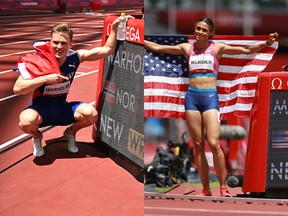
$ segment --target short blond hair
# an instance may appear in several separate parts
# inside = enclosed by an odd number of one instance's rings
[[[54,32],[55,33],[64,33],[68,34],[70,40],[72,41],[73,37],[73,32],[70,28],[68,24],[64,23],[62,24],[57,24],[52,27],[51,32],[51,38]]]

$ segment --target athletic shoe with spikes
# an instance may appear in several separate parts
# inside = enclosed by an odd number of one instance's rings
[[[33,154],[35,157],[39,157],[43,156],[45,152],[44,151],[43,147],[42,146],[42,142],[41,144],[43,136],[43,135],[41,132],[41,137],[36,139],[32,138],[33,148]]]
[[[212,193],[210,189],[204,188],[203,188],[200,194],[196,195],[199,196],[212,196]]]
[[[67,129],[68,131],[68,127],[64,132],[63,134],[66,138],[68,142],[68,151],[72,153],[77,153],[79,150],[76,144],[75,137],[75,136],[68,134]]]
[[[232,195],[231,195],[226,187],[221,187],[220,190],[221,197],[232,197]]]

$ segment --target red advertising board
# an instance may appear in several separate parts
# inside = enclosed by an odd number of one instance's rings
[[[93,128],[93,138],[99,146],[106,147],[125,161],[131,167],[127,169],[138,179],[143,182],[144,152],[144,118],[143,93],[144,89],[143,68],[144,49],[143,45],[144,41],[144,19],[130,19],[127,21],[126,38],[124,41],[117,41],[115,52],[104,59],[101,59],[96,94],[96,106],[98,113],[98,119]],[[102,37],[102,44],[104,46],[111,31],[112,22],[119,16],[111,16],[104,19],[104,27]]]
[[[242,191],[246,192],[265,193],[265,197],[288,197],[287,190],[287,179],[288,171],[287,167],[288,143],[288,107],[286,103],[288,95],[288,73],[283,71],[284,72],[269,72],[261,73],[258,79],[258,87],[256,93],[255,100],[253,104],[250,123],[249,136],[246,157],[244,179]]]
[[[20,8],[25,9],[31,9],[50,8],[57,8],[57,0],[20,0],[8,0],[6,1],[0,1],[0,9],[16,9]]]
[[[134,6],[137,7],[144,7],[144,0],[91,0],[91,5],[92,9],[96,10],[114,8],[125,8]]]
[[[139,19],[129,19],[127,22],[126,40],[137,44],[144,44],[144,24],[143,20]],[[116,16],[110,16],[106,18],[105,17],[104,26],[102,37],[102,46],[105,44],[106,40],[109,35],[111,31],[111,25],[113,21],[118,17]],[[102,83],[104,67],[104,59],[101,59],[100,62],[99,76],[96,94],[96,102],[99,101],[99,97],[102,89]],[[96,106],[98,105],[97,103]]]

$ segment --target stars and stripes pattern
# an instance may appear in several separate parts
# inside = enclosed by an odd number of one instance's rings
[[[171,55],[155,53],[145,49],[144,58],[144,117],[175,118],[185,119],[184,100],[185,94],[189,86],[188,69],[188,63],[184,56]],[[270,47],[266,47],[259,52],[254,54],[244,55],[223,55],[219,63],[219,70],[217,80],[217,89],[219,96],[219,102],[221,119],[228,119],[231,117],[250,117],[250,113],[256,90],[258,77],[259,73],[263,71],[272,59],[278,47],[277,41]],[[267,36],[227,36],[214,36],[210,39],[214,42],[222,42],[234,46],[246,46],[253,45],[267,41]],[[191,43],[195,42],[194,36],[186,35],[155,35],[151,36],[145,36],[147,40],[153,41],[159,44],[175,45],[181,43],[187,42]]]

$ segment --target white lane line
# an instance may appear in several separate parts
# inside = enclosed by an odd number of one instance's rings
[[[13,37],[18,36],[16,37],[27,35],[35,35],[35,32],[27,32],[29,33],[25,33],[17,34],[18,35],[13,34],[7,35],[8,34],[2,35],[0,35],[0,38],[4,38]],[[80,31],[86,31],[87,33],[87,29],[83,28],[73,28],[74,33],[76,33]],[[104,26],[102,25],[94,25],[93,28],[101,28]],[[90,30],[93,31],[85,34],[95,34],[95,31]],[[46,33],[50,33],[50,29],[49,31],[43,31],[40,33],[48,32]],[[76,36],[77,36],[77,34],[73,35]],[[0,45],[3,46],[3,44]],[[82,29],[84,30],[81,30]],[[79,34],[78,35],[79,37]]]
[[[20,142],[33,137],[29,134],[23,134],[19,135],[19,136],[12,139],[2,144],[0,144],[0,154],[3,151],[16,145]],[[55,126],[48,126],[40,129],[41,132],[45,131],[54,127]],[[91,106],[95,106],[95,101],[93,101],[89,103]]]
[[[2,35],[0,37],[1,38],[16,37],[17,36],[18,37],[26,35],[35,35],[35,31],[34,33],[32,32],[28,33],[24,33],[18,34],[17,35],[13,34],[7,35],[8,34]],[[49,31],[45,31],[43,32],[47,32]]]
[[[31,50],[29,50],[20,52],[12,53],[0,55],[0,58],[5,57],[17,55],[22,54],[30,53],[35,51],[35,49]],[[89,44],[95,42],[99,42],[103,40],[101,39],[97,39],[99,40],[95,40],[87,41],[79,43],[75,43],[74,45],[84,45]],[[94,32],[96,33],[83,34],[79,35],[81,34],[76,35],[76,37],[79,36],[94,34],[102,34],[102,32]],[[51,38],[44,38],[43,41],[47,40],[47,41]],[[15,44],[13,43],[9,44],[11,45]],[[31,46],[32,48],[32,43]],[[89,46],[91,46],[90,44]]]
[[[2,46],[7,46],[12,45],[21,44],[29,42],[31,43],[31,47],[32,45],[35,40],[27,40],[25,41],[20,41],[14,42],[4,43],[0,44],[0,48]],[[41,40],[48,40],[51,38],[45,38],[43,39],[38,39]]]
[[[6,31],[12,32],[10,31],[17,32],[20,28],[22,31],[23,25],[23,23],[19,24],[21,25],[21,28],[17,27],[9,28],[2,28],[2,34],[5,30]],[[37,26],[25,26],[25,30],[30,29],[36,29],[38,33],[39,31],[39,27]],[[16,36],[19,34],[14,34],[12,35]],[[10,24],[14,26],[16,24],[12,23],[14,24]],[[5,36],[6,35],[2,36],[5,37]],[[35,32],[34,33],[35,35]]]
[[[21,95],[13,94],[15,95],[11,95],[6,97],[0,98],[0,102],[2,102],[6,100],[8,100],[15,97],[19,96]]]
[[[31,43],[31,48],[33,44],[33,42],[38,41],[36,40],[26,40],[26,41],[10,42],[11,43],[0,44],[0,48],[2,46],[11,45],[20,44],[29,43],[27,42]],[[74,43],[74,45],[80,45],[84,44],[84,45],[88,43],[98,42],[102,40],[99,39],[97,40],[92,40],[80,43]],[[48,41],[51,39],[49,38],[44,38],[42,39],[37,40],[39,41]]]
[[[32,136],[28,134],[21,134],[20,136],[16,137],[13,139],[0,145],[0,152],[1,152],[13,146],[22,141],[24,141],[24,140],[29,138],[30,137]]]
[[[31,18],[27,18],[27,19],[16,20],[15,19],[13,23],[7,23],[7,20],[0,20],[0,22],[1,26],[4,31],[8,29],[6,27],[18,25],[19,26],[26,27],[24,28],[34,25],[38,24],[36,25],[42,24],[49,23],[49,26],[45,26],[49,28],[51,23],[51,21],[31,21]],[[87,24],[87,23],[95,25],[95,24],[104,23],[104,20],[90,20],[92,21],[86,22],[88,18],[79,18],[75,19],[67,21],[68,20],[64,21],[60,20],[61,21],[53,21],[53,23],[60,23],[67,22],[67,23],[75,26],[77,24]],[[89,17],[89,19],[91,18],[93,19],[93,17]],[[105,17],[107,16],[103,16],[103,18]],[[1,22],[4,21],[5,23]]]
[[[8,54],[0,55],[0,59],[2,57],[6,57],[11,56],[23,54],[30,53],[36,50],[30,50],[26,51],[19,52]]]
[[[28,24],[37,24],[51,23],[51,21],[39,20],[41,21],[31,21],[31,18],[35,20],[38,18],[36,17],[47,17],[47,14],[42,14],[44,15],[38,14],[33,14],[29,15],[16,15],[18,16],[12,15],[8,15],[4,17],[1,19],[0,20],[1,27],[6,26],[12,25],[16,24],[23,25],[23,21],[25,21],[25,25]],[[110,13],[108,12],[103,12],[99,11],[95,12],[88,12],[84,14],[88,15],[90,16],[80,17],[76,16],[74,22],[77,22],[77,20],[87,20],[87,18],[93,18],[93,16],[99,18],[104,18],[108,16],[114,15],[117,13],[124,12],[120,10],[116,10]],[[130,14],[135,14],[142,15],[142,14],[139,9],[130,9],[123,11],[127,13],[127,14],[132,13]],[[67,17],[65,16],[58,16],[54,14],[50,14],[60,19],[63,18],[63,19]],[[12,20],[14,21],[13,24],[9,23],[7,23],[7,20],[11,21]],[[58,23],[57,19],[56,21],[52,21],[55,23]]]
[[[196,213],[194,212],[200,212],[226,214],[232,215],[235,214],[241,214],[250,215],[254,214],[259,215],[288,215],[288,212],[272,211],[266,211],[248,210],[227,210],[223,209],[219,210],[213,209],[206,209],[188,208],[176,208],[170,207],[172,208],[166,207],[144,207],[144,211],[147,210],[169,211],[171,211],[175,212],[179,211],[179,216],[181,211],[181,216],[185,211],[188,215],[188,211],[191,215],[194,214]]]
[[[0,72],[0,76],[2,74],[13,72],[14,72],[14,71],[10,69],[11,70],[8,70]]]
[[[77,78],[81,78],[80,77],[88,75],[99,72],[99,69],[94,70],[89,72],[76,72],[80,74],[78,75],[77,76],[76,74],[75,79]]]
[[[88,75],[99,72],[99,69],[96,69],[98,70],[94,70],[89,72],[76,72],[76,74],[79,73],[79,75],[77,75],[73,78],[75,79]],[[0,102],[2,102],[6,100],[8,100],[15,97],[20,96],[22,95],[13,94],[15,95],[11,95],[3,98],[0,98]]]

